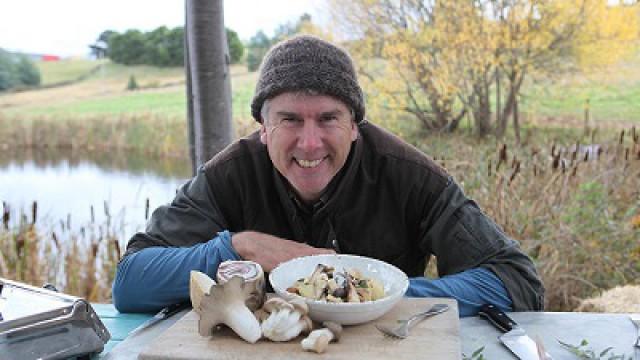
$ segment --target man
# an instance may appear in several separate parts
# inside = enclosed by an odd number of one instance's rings
[[[172,203],[155,210],[145,232],[133,236],[119,265],[113,287],[114,305],[122,312],[151,311],[188,299],[189,270],[199,270],[213,277],[220,261],[243,259],[256,261],[268,272],[280,263],[300,256],[339,252],[373,257],[396,265],[411,277],[408,296],[436,296],[457,298],[462,316],[476,314],[480,305],[492,302],[504,310],[541,310],[543,305],[543,288],[530,259],[461,190],[448,174],[419,151],[364,119],[365,109],[363,96],[349,54],[334,45],[311,36],[299,36],[278,44],[267,54],[263,62],[251,107],[253,117],[262,124],[259,131],[232,144],[200,168],[196,176],[181,188]],[[428,279],[423,276],[426,263],[433,254],[436,258],[440,279]]]

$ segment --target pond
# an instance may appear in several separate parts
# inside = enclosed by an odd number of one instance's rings
[[[27,149],[9,151],[5,150],[0,153],[0,201],[8,204],[13,225],[17,223],[16,217],[25,214],[30,222],[33,202],[37,202],[37,223],[40,227],[65,227],[76,231],[92,221],[97,224],[108,223],[128,239],[133,233],[144,229],[146,218],[157,206],[170,202],[176,191],[191,175],[190,161],[186,159],[158,158],[148,155],[117,152],[81,152],[66,150],[37,151]]]

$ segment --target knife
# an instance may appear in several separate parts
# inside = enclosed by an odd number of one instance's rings
[[[178,304],[173,304],[166,307],[156,314],[151,318],[147,320],[130,332],[128,336],[131,336],[165,319],[186,308],[190,303],[176,303]]]
[[[495,305],[487,304],[480,308],[478,315],[484,318],[505,334],[499,336],[500,341],[515,355],[521,360],[553,360],[551,356],[545,352],[545,359],[540,359],[538,352],[538,346],[517,323],[500,310]]]

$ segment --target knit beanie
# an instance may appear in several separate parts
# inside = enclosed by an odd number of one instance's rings
[[[256,121],[261,122],[261,109],[264,101],[286,92],[310,90],[315,90],[320,94],[332,96],[348,105],[355,112],[355,122],[363,121],[365,110],[363,92],[358,83],[352,60],[346,51],[328,42],[313,36],[305,35],[300,35],[281,42],[272,47],[265,56],[261,65],[259,76],[251,106],[252,115]]]

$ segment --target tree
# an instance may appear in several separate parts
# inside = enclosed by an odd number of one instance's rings
[[[258,31],[250,40],[248,46],[247,62],[248,70],[252,72],[258,70],[263,57],[271,46],[271,42],[264,32]]]
[[[41,82],[41,76],[39,70],[27,56],[12,54],[0,48],[0,91],[4,91],[23,86],[38,86]]]
[[[636,6],[609,6],[606,0],[493,0],[430,1],[412,0],[389,1],[375,0],[356,0],[346,3],[335,0],[330,3],[334,17],[351,40],[350,45],[372,96],[388,110],[400,110],[417,118],[424,129],[435,131],[453,131],[466,113],[471,113],[477,134],[484,135],[495,130],[500,137],[506,127],[506,122],[512,115],[517,129],[517,105],[524,81],[529,76],[555,74],[570,68],[577,69],[582,62],[580,58],[590,59],[594,57],[579,55],[589,48],[597,46],[596,52],[604,58],[600,63],[610,63],[619,59],[629,47],[613,46],[621,42],[625,44],[638,34]],[[496,118],[500,120],[494,130],[492,102],[493,86],[496,91]],[[507,86],[502,90],[500,79],[506,80]]]
[[[34,64],[28,57],[23,55],[19,57],[19,59],[16,64],[15,70],[17,74],[18,79],[18,83],[28,86],[36,86],[40,85],[41,81],[41,76],[40,72]]]
[[[261,63],[264,56],[270,47],[274,44],[300,33],[311,34],[330,40],[332,37],[330,33],[324,31],[313,23],[310,15],[305,13],[298,18],[295,22],[289,22],[279,25],[274,32],[274,36],[271,40],[262,31],[258,31],[250,40],[248,46],[247,63],[249,71],[256,71]]]
[[[225,28],[226,30],[227,43],[229,48],[230,60],[232,64],[236,64],[240,62],[244,53],[244,46],[240,40],[238,34],[234,31],[228,28]]]
[[[114,34],[109,38],[108,47],[108,55],[111,60],[117,63],[128,65],[144,64],[145,59],[145,51],[146,39],[144,34],[138,30],[129,30],[122,34]]]

